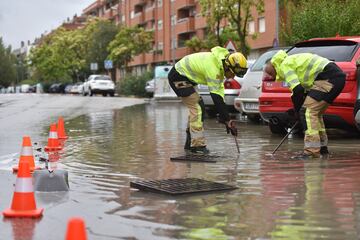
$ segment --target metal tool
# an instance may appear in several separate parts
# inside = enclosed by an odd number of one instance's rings
[[[237,139],[237,138],[234,134],[234,137],[237,149],[237,150],[240,155],[240,150],[239,145]]]
[[[281,141],[277,147],[276,147],[272,153],[273,156],[275,153],[279,148],[292,131],[294,130],[297,125],[298,125],[299,121],[296,121],[295,123],[285,136]]]

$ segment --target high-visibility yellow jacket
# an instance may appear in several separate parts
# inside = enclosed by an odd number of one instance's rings
[[[197,84],[202,84],[208,86],[211,93],[217,94],[224,98],[224,71],[222,61],[229,53],[226,48],[218,47],[211,48],[211,52],[201,52],[188,55],[183,58],[175,64],[175,68],[180,75],[186,76],[190,80]]]
[[[277,74],[276,81],[285,81],[289,88],[292,90],[300,84],[305,90],[309,90],[312,86],[318,74],[323,71],[325,67],[330,61],[327,59],[319,56],[315,54],[307,53],[301,53],[288,56],[286,52],[281,50],[272,57],[271,62],[275,69]]]

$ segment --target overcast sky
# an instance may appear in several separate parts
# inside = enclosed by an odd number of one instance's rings
[[[5,46],[12,45],[12,49],[20,47],[20,42],[29,40],[33,42],[35,38],[39,36],[46,31],[50,31],[58,27],[65,20],[69,17],[71,18],[76,14],[80,15],[84,9],[96,0],[0,0],[0,35],[5,43]]]

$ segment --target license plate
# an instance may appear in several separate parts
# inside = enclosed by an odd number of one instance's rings
[[[258,110],[259,108],[259,107],[258,103],[244,103],[244,108],[247,110]]]

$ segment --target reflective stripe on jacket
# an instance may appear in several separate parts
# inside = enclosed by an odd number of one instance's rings
[[[208,86],[211,93],[219,94],[224,99],[224,71],[222,61],[229,53],[227,49],[220,47],[215,47],[211,49],[211,52],[201,52],[188,55],[183,58],[175,64],[175,68],[177,72],[186,77],[192,81],[197,84],[202,84]]]
[[[296,54],[288,56],[285,51],[281,50],[271,59],[271,62],[275,68],[276,72],[277,72],[276,81],[285,81],[292,91],[297,85],[301,84],[304,89],[309,90],[312,86],[318,74],[324,70],[325,66],[331,62],[327,59],[314,54],[308,53],[304,53]]]

